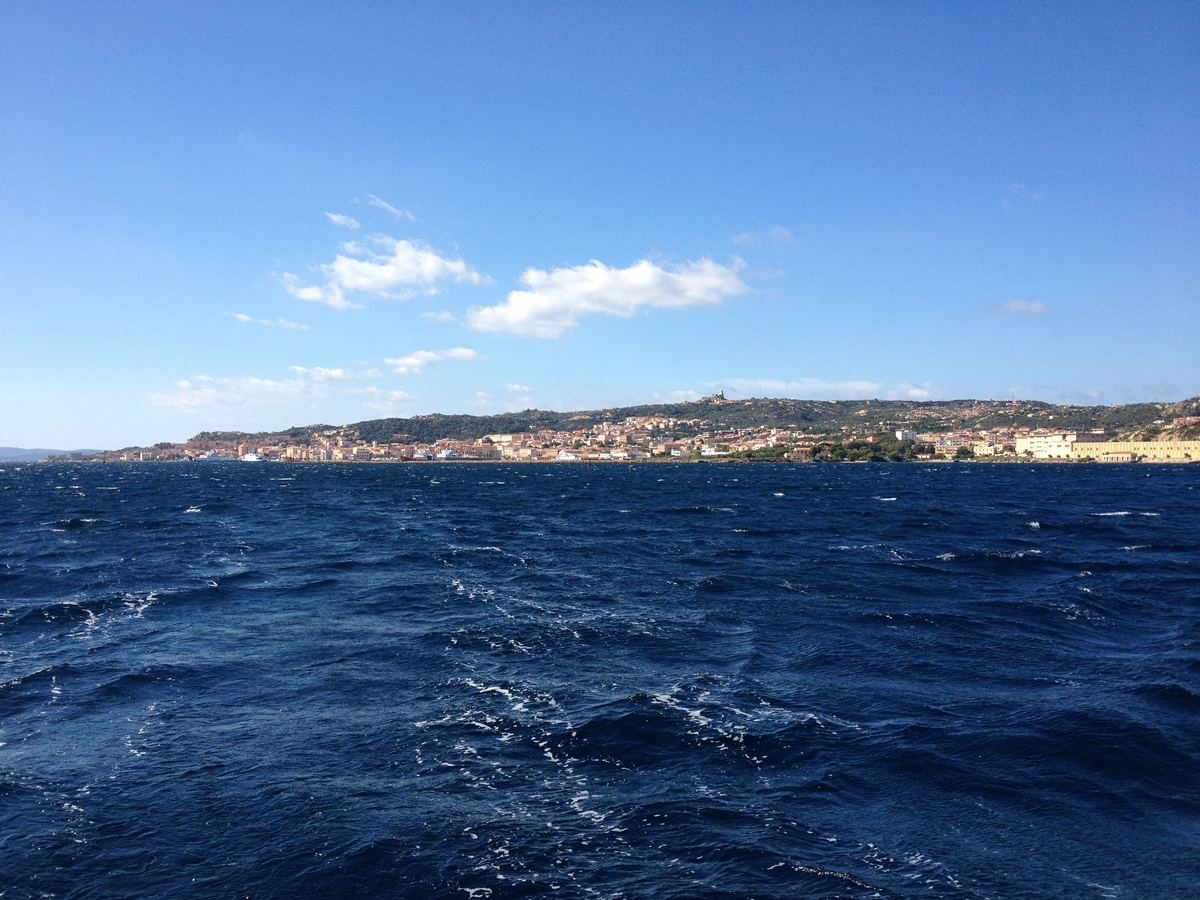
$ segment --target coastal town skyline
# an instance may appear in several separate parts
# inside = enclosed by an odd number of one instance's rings
[[[702,4],[557,6],[99,5],[13,7],[2,32],[0,246],[0,446],[75,448],[181,443],[202,430],[273,431],[304,423],[528,409],[584,410],[725,396],[927,400],[970,397],[1095,404],[1180,400],[1200,394],[1200,271],[1200,159],[1198,125],[1200,12],[1193,3],[916,7],[758,5],[752,11]]]
[[[1200,396],[1173,404],[1157,403],[1102,407],[1061,406],[1027,401],[810,401],[764,398],[734,401],[720,392],[695,402],[566,413],[532,410],[496,416],[438,415],[381,419],[342,425],[314,424],[272,433],[202,432],[183,442],[161,441],[149,446],[40,455],[55,460],[94,462],[190,462],[200,460],[301,463],[390,463],[432,461],[595,462],[730,460],[789,462],[889,462],[974,459],[991,461],[1188,462],[1200,460]]]

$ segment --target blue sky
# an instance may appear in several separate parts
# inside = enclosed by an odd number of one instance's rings
[[[419,413],[593,408],[709,395],[821,398],[1031,398],[1094,404],[1200,395],[1200,7],[1193,3],[697,3],[6,4],[0,23],[0,446],[109,447],[186,438],[203,429],[259,430]]]

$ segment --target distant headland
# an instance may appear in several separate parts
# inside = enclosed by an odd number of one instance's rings
[[[271,432],[202,432],[185,442],[52,456],[53,460],[134,461],[234,460],[300,462],[401,462],[421,460],[597,461],[648,459],[684,460],[719,459],[811,461],[893,461],[937,459],[1147,461],[1190,461],[1200,459],[1200,396],[1175,403],[1143,403],[1108,406],[1067,406],[1027,400],[969,400],[935,401],[858,400],[824,401],[769,398],[731,400],[719,393],[698,401],[573,412],[530,410],[487,416],[434,414],[403,418],[384,418],[337,426],[318,424]]]
[[[54,456],[68,456],[72,454],[83,455],[96,454],[102,452],[97,450],[83,450],[69,451],[45,448],[34,448],[0,447],[0,462],[18,462],[22,461],[31,462],[42,460]]]

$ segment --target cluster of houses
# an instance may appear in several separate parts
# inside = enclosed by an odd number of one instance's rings
[[[530,461],[625,460],[727,456],[742,450],[797,443],[796,433],[780,429],[734,429],[704,430],[708,424],[698,419],[681,420],[663,417],[630,417],[618,422],[604,423],[573,431],[538,430],[529,432],[492,434],[473,440],[441,439],[428,443],[395,440],[386,442],[357,440],[346,428],[329,429],[314,436],[307,444],[267,443],[194,442],[170,447],[173,455],[291,461],[345,461],[482,460]]]
[[[801,461],[819,457],[829,444],[874,444],[890,440],[884,425],[843,428],[840,434],[816,433],[773,427],[739,428],[714,427],[706,420],[637,416],[568,431],[540,430],[509,434],[492,434],[473,440],[440,439],[432,442],[414,442],[396,434],[390,442],[360,440],[350,427],[329,428],[302,439],[274,436],[274,440],[200,440],[95,454],[88,458],[136,460],[230,459],[299,462],[392,462],[422,460],[599,461],[712,458],[765,450],[777,458]],[[1024,426],[977,431],[959,430],[920,432],[904,428],[893,431],[897,442],[910,442],[917,458],[928,459],[965,457],[1114,462],[1200,460],[1200,440],[1119,441],[1103,431],[1062,431]],[[1198,423],[1200,416],[1174,422],[1174,426]]]

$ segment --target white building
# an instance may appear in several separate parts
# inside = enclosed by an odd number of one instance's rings
[[[1072,446],[1077,442],[1105,442],[1108,436],[1101,432],[1054,432],[1036,434],[1015,438],[1015,451],[1018,456],[1028,455],[1040,459],[1072,459]]]

